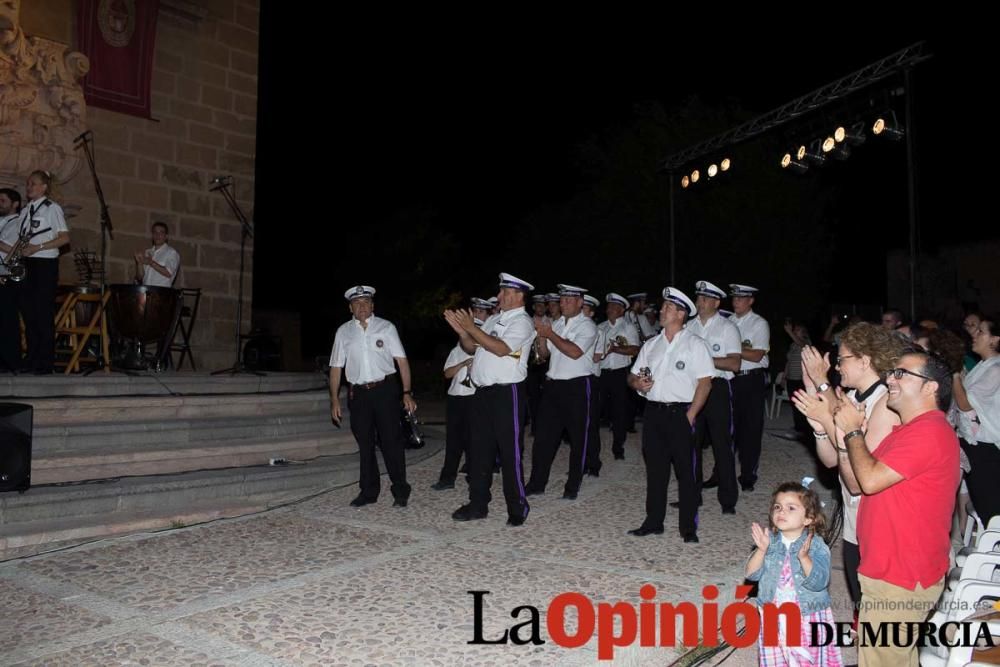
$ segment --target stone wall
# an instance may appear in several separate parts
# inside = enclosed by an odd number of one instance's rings
[[[182,255],[182,267],[176,287],[202,287],[203,297],[194,336],[195,357],[200,369],[224,367],[233,360],[241,228],[221,194],[208,190],[215,175],[232,175],[237,200],[249,219],[253,220],[259,0],[160,0],[152,81],[152,121],[93,107],[86,108],[85,127],[93,132],[97,167],[115,230],[115,239],[109,245],[109,283],[129,282],[134,269],[131,254],[148,246],[150,223],[164,220],[170,227],[170,242]],[[61,280],[70,284],[77,281],[71,250],[100,248],[99,210],[89,170],[83,164],[56,189],[55,198],[74,215],[69,221],[73,248],[61,258]],[[75,4],[64,0],[33,0],[20,6],[22,26],[29,26],[53,40],[66,39],[70,49],[75,49],[74,36],[67,33],[66,13],[75,11]],[[252,238],[247,244],[243,318],[245,332],[251,319]]]

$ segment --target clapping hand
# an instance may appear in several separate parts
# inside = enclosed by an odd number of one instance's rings
[[[766,552],[770,544],[770,534],[761,525],[754,521],[751,526],[751,535],[755,545],[761,551]]]

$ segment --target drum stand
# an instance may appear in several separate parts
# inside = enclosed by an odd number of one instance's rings
[[[231,210],[241,225],[241,241],[235,335],[235,361],[232,367],[212,372],[211,376],[224,374],[235,375],[244,373],[265,376],[264,372],[248,369],[243,363],[240,344],[243,337],[241,333],[242,323],[242,310],[244,287],[245,247],[247,239],[253,237],[253,229],[230,189],[232,185],[232,176],[214,178],[212,191],[219,191],[225,199]]]

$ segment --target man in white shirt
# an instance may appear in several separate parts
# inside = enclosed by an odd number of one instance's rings
[[[630,399],[627,382],[628,370],[639,351],[641,343],[639,331],[624,317],[629,302],[620,295],[614,292],[606,294],[606,312],[608,319],[597,326],[605,342],[603,347],[599,347],[595,352],[600,358],[601,373],[599,382],[601,399],[601,404],[608,407],[613,437],[612,444],[612,452],[616,460],[624,459],[624,444],[627,437],[627,429],[629,425]]]
[[[177,273],[180,267],[180,255],[175,249],[168,245],[168,228],[165,222],[153,222],[151,233],[153,246],[145,250],[134,254],[136,280],[141,284],[147,286],[172,287],[176,279]]]
[[[470,378],[476,389],[472,407],[472,436],[468,461],[469,502],[454,512],[451,517],[458,522],[487,518],[496,457],[499,452],[501,464],[503,489],[508,513],[508,526],[522,526],[530,510],[523,483],[522,454],[526,407],[524,381],[526,377],[529,351],[535,336],[531,318],[525,310],[525,294],[535,289],[532,285],[508,273],[500,273],[498,304],[500,312],[489,317],[480,328],[476,326],[470,311],[448,310],[444,313],[445,320],[459,336],[459,344],[466,353],[473,354]]]
[[[738,493],[731,428],[732,420],[732,394],[730,382],[741,365],[741,341],[739,331],[735,325],[718,313],[721,301],[726,295],[722,289],[707,281],[701,280],[696,283],[696,302],[697,316],[687,324],[687,328],[704,339],[709,345],[715,370],[711,390],[704,408],[699,414],[696,426],[696,456],[695,477],[700,505],[703,474],[702,452],[707,440],[711,441],[715,462],[715,470],[711,479],[704,483],[704,488],[718,487],[718,498],[723,514],[735,514]]]
[[[18,372],[21,361],[20,330],[18,317],[16,289],[17,283],[9,279],[9,272],[6,267],[7,256],[13,245],[17,242],[19,235],[18,216],[21,204],[21,197],[18,191],[4,187],[0,192],[0,261],[0,280],[7,280],[0,288],[0,372]]]
[[[350,504],[356,508],[376,502],[380,491],[380,474],[376,456],[376,441],[379,442],[390,479],[394,507],[406,507],[411,488],[406,479],[406,465],[401,433],[400,389],[394,378],[397,363],[402,387],[402,407],[411,412],[417,407],[412,397],[410,367],[395,326],[390,322],[373,315],[374,287],[359,284],[345,292],[353,318],[338,328],[331,354],[329,382],[332,420],[339,427],[342,417],[339,394],[342,375],[346,375],[352,432],[358,443],[360,455],[360,493]]]
[[[732,382],[734,401],[734,446],[739,456],[740,466],[739,482],[743,491],[752,492],[756,483],[764,421],[770,332],[768,322],[752,310],[758,288],[740,284],[729,284],[734,314],[728,319],[740,330],[741,350],[741,367]]]
[[[598,417],[590,414],[591,395],[595,390],[592,373],[594,347],[597,339],[596,325],[582,313],[584,289],[576,286],[559,284],[561,318],[550,324],[542,320],[535,321],[536,333],[548,342],[542,353],[550,359],[540,407],[539,421],[533,446],[531,476],[525,492],[529,495],[544,493],[553,462],[564,429],[568,432],[570,440],[570,455],[568,476],[562,497],[566,499],[576,499],[585,469],[588,445],[590,419]]]
[[[678,481],[680,504],[679,531],[685,543],[697,543],[697,491],[693,472],[694,424],[710,392],[714,368],[708,346],[704,340],[684,327],[685,323],[695,310],[695,306],[683,292],[671,286],[663,289],[664,302],[661,308],[662,333],[645,343],[639,353],[628,379],[630,387],[644,395],[647,400],[642,437],[647,482],[645,519],[640,527],[628,533],[638,537],[663,533],[670,468],[672,464]]]
[[[600,400],[600,381],[601,371],[600,364],[602,353],[606,346],[604,336],[598,324],[597,331],[597,337],[591,357],[591,386],[589,414],[589,432],[587,438],[585,473],[590,476],[598,477],[602,464],[600,457],[602,446],[600,435],[600,419],[602,412]],[[585,294],[582,310],[584,316],[593,321],[601,302],[590,294]]]
[[[472,431],[471,422],[473,399],[476,390],[471,380],[471,370],[473,355],[465,351],[459,342],[451,351],[444,364],[444,376],[451,381],[447,392],[446,415],[446,436],[445,457],[438,480],[430,487],[434,490],[445,490],[454,488],[461,458],[465,456],[467,469]],[[476,325],[481,327],[484,321],[477,316],[474,321]],[[472,302],[473,310],[477,310],[476,305],[479,300],[474,298]]]

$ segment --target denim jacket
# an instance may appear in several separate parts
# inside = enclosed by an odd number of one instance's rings
[[[787,553],[791,552],[792,556],[790,562],[799,605],[803,614],[813,613],[832,606],[828,591],[830,576],[831,557],[829,548],[820,536],[814,534],[809,551],[813,564],[810,574],[806,576],[797,555],[799,549],[807,537],[809,531],[804,531],[786,550],[779,532],[771,530],[771,541],[766,553],[763,566],[747,576],[747,580],[760,582],[756,602],[760,604],[773,602],[779,581],[784,560]]]

